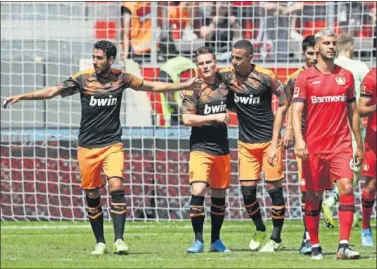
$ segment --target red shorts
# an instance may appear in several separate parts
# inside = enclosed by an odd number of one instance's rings
[[[376,159],[377,161],[376,154],[376,150],[371,147],[366,143],[365,145],[364,160],[363,158],[362,169],[362,174],[368,177],[376,178],[377,177],[376,172]]]
[[[346,178],[353,179],[353,171],[350,166],[350,162],[353,157],[352,147],[343,151],[326,154],[309,154],[309,158],[302,161],[303,180],[305,183],[306,190],[311,191],[316,191],[331,190],[333,187],[333,181],[342,178]]]

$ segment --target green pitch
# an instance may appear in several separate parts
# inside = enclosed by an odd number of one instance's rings
[[[307,256],[299,255],[297,250],[301,242],[302,234],[301,221],[286,221],[282,236],[284,249],[275,253],[261,253],[248,251],[248,246],[252,229],[252,221],[233,222],[225,221],[222,233],[222,238],[226,244],[233,252],[224,254],[209,252],[210,228],[209,221],[205,225],[205,254],[186,255],[184,250],[192,244],[193,236],[190,223],[186,222],[161,223],[149,222],[127,222],[125,238],[130,247],[130,253],[126,256],[119,256],[112,254],[96,257],[91,256],[90,252],[94,249],[95,242],[88,222],[59,222],[55,223],[35,222],[1,222],[1,268],[164,268],[376,268],[376,248],[361,248],[359,229],[353,229],[351,240],[352,247],[361,252],[361,259],[356,261],[339,261],[334,258],[337,245],[338,229],[326,229],[321,221],[321,240],[325,255],[325,259],[321,261],[313,261]],[[105,227],[105,233],[109,250],[111,250],[113,238],[112,224],[108,222]],[[269,232],[271,229],[271,222],[267,222]],[[373,228],[375,238],[376,232],[375,221]]]

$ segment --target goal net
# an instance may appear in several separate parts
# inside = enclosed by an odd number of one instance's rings
[[[274,70],[282,81],[304,63],[301,54],[301,42],[304,36],[314,33],[324,27],[332,28],[338,32],[351,32],[355,38],[355,58],[363,61],[371,67],[375,66],[376,45],[375,18],[375,2],[304,2],[295,6],[286,6],[282,3],[234,2],[182,2],[178,5],[170,2],[135,3],[133,8],[118,2],[37,2],[1,2],[1,97],[3,102],[6,97],[56,84],[90,65],[93,44],[96,40],[105,39],[113,41],[119,50],[115,66],[148,80],[175,80],[164,64],[180,55],[190,61],[196,48],[205,45],[215,48],[219,67],[230,65],[230,49],[233,42],[239,39],[248,39],[253,43],[255,50],[254,63]],[[78,95],[64,98],[59,97],[46,101],[26,101],[20,102],[1,112],[1,220],[86,220],[85,198],[80,188],[80,176],[77,159],[77,138],[80,119],[80,104]],[[188,165],[190,128],[182,126],[179,113],[179,101],[176,95],[137,93],[129,89],[124,92],[121,111],[125,160],[124,179],[129,209],[128,218],[134,220],[187,220],[189,213],[190,188],[188,182]],[[229,132],[231,149],[232,171],[231,187],[228,192],[226,218],[234,220],[247,219],[238,182],[237,121],[233,114]],[[299,187],[297,177],[297,167],[292,149],[284,154],[285,179],[283,185],[287,207],[286,217],[292,219],[301,218]],[[258,194],[263,216],[270,219],[271,202],[262,180],[258,187]],[[107,188],[102,188],[105,218],[109,219],[108,209],[109,199]],[[181,79],[186,79],[195,74],[194,65],[187,64],[188,68],[179,74]],[[135,29],[136,19],[140,23],[141,36]],[[356,195],[357,208],[360,208],[360,195]],[[127,22],[132,24],[131,30],[126,30]]]

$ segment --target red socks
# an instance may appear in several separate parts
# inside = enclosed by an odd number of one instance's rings
[[[362,192],[362,229],[365,229],[370,228],[370,219],[373,209],[374,202],[376,193],[377,192],[373,189],[364,188]]]
[[[347,195],[340,195],[339,206],[339,217],[338,215],[339,221],[340,232],[339,235],[339,240],[349,240],[351,230],[353,221],[353,215],[355,211],[354,199],[354,195],[353,194],[349,194]]]

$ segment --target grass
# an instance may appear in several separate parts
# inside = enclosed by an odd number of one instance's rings
[[[335,252],[337,247],[338,229],[329,229],[321,225],[320,238],[325,254],[325,259],[320,261],[312,261],[309,256],[299,255],[297,250],[301,242],[302,234],[302,225],[300,221],[286,221],[282,236],[284,249],[275,253],[261,253],[248,251],[248,245],[252,231],[252,225],[250,221],[237,222],[225,221],[222,233],[222,238],[226,244],[234,252],[230,253],[209,253],[210,223],[206,221],[205,228],[205,253],[201,254],[187,255],[184,250],[192,244],[193,236],[190,222],[165,222],[161,223],[149,222],[128,222],[126,227],[125,238],[130,247],[130,253],[125,256],[110,254],[99,257],[93,257],[90,253],[94,247],[94,240],[89,223],[69,222],[1,222],[1,268],[376,268],[376,248],[361,248],[359,228],[353,230],[351,238],[352,247],[361,252],[361,259],[354,261],[340,261],[335,259]],[[108,243],[108,250],[112,249],[113,232],[111,223],[105,223],[105,233]],[[272,222],[268,222],[269,232]],[[375,223],[372,230],[376,231]]]

